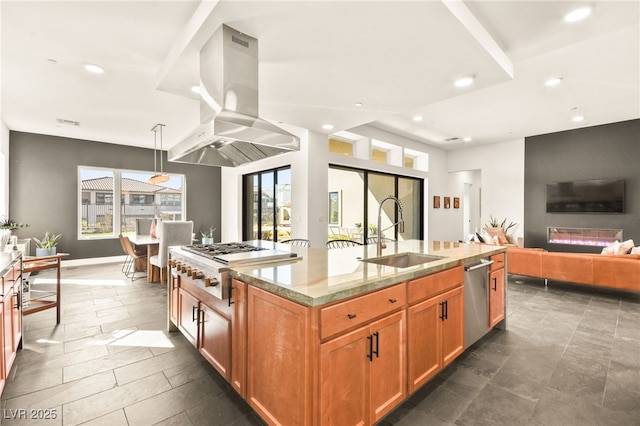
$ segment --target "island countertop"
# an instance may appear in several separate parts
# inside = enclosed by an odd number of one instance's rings
[[[441,259],[418,265],[404,268],[399,268],[363,262],[362,259],[376,258],[376,244],[340,249],[306,248],[262,241],[253,241],[263,246],[296,252],[302,259],[257,266],[236,267],[231,272],[232,277],[285,298],[307,306],[320,306],[399,283],[477,261],[506,251],[506,247],[484,244],[435,241],[408,240],[388,243],[382,252],[383,256],[404,253],[419,253],[442,257]]]

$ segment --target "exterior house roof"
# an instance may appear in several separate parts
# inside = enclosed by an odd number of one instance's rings
[[[167,194],[175,193],[178,194],[182,191],[158,185],[153,185],[148,183],[128,178],[122,178],[121,181],[123,192],[134,193],[155,193],[159,192]],[[112,177],[103,177],[99,178],[82,180],[82,191],[112,191],[114,186]]]

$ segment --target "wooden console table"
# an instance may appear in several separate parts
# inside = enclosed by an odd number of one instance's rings
[[[61,258],[70,255],[67,253],[57,253],[59,254],[49,256],[37,257],[28,256],[23,259],[23,279],[28,281],[30,273],[34,272],[52,269],[57,269],[56,289],[55,292],[49,291],[34,290],[30,283],[30,292],[29,307],[23,310],[23,315],[27,315],[55,307],[56,309],[56,322],[60,325],[60,305],[61,283],[60,269],[61,263]],[[34,291],[43,294],[33,297]],[[54,296],[56,300],[48,300]]]

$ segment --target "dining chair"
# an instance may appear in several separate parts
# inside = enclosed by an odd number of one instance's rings
[[[280,241],[282,243],[289,244],[293,246],[305,247],[309,247],[312,245],[311,244],[310,240],[304,239],[290,239],[286,240]]]
[[[150,235],[152,222],[153,222],[153,218],[136,218],[135,229],[136,236],[137,235]]]
[[[123,264],[123,271],[127,277],[132,281],[146,276],[146,274],[140,276],[136,276],[136,272],[146,272],[147,255],[146,251],[137,251],[127,236],[119,235],[122,246],[128,257],[128,263],[126,259],[126,268]]]
[[[164,285],[167,277],[166,267],[168,262],[168,250],[170,246],[183,245],[189,245],[192,243],[193,221],[161,221],[157,231],[157,237],[159,240],[158,253],[149,257],[149,263],[161,269],[160,277],[161,285]]]
[[[333,249],[350,247],[362,246],[363,244],[359,242],[350,240],[330,240],[326,242],[326,247],[330,249]]]

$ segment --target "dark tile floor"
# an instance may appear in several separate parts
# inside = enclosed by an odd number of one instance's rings
[[[106,425],[261,425],[259,419],[180,334],[166,332],[166,291],[142,279],[132,283],[121,274],[118,264],[63,269],[63,305],[62,323],[56,327],[54,309],[24,317],[24,348],[19,354],[2,397],[2,424]],[[495,330],[471,348],[433,380],[380,422],[384,425],[638,425],[640,421],[640,295],[552,283],[546,288],[540,280],[511,276],[508,283],[508,331]],[[47,272],[34,277],[45,288],[54,276]],[[38,420],[33,415],[48,415],[56,419]]]

